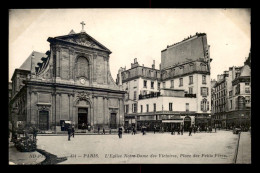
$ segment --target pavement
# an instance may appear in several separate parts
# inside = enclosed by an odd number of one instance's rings
[[[9,142],[9,165],[34,165],[39,163],[45,160],[45,156],[35,151],[36,152],[22,152],[18,151],[12,142]]]
[[[39,149],[42,149],[52,154],[57,155],[57,157],[66,157],[69,159],[58,164],[123,164],[128,163],[132,164],[149,163],[165,163],[198,164],[196,163],[205,164],[220,163],[229,164],[233,163],[237,147],[238,135],[233,134],[232,131],[224,131],[221,130],[216,133],[205,133],[205,132],[193,134],[189,137],[187,132],[182,135],[172,135],[169,133],[158,133],[154,134],[148,132],[145,136],[140,133],[135,135],[127,134],[123,134],[123,136],[120,140],[117,135],[75,135],[75,138],[71,138],[71,141],[68,141],[67,136],[62,135],[50,136],[37,136],[38,140],[37,144]]]
[[[236,163],[239,164],[251,164],[251,137],[250,132],[241,132],[240,135],[240,139],[238,148],[237,157]]]

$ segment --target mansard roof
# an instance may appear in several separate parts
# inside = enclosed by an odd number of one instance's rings
[[[44,53],[38,52],[37,51],[33,51],[29,56],[19,68],[19,69],[26,70],[32,71],[31,70],[31,68],[35,68],[36,67],[38,63],[42,62],[41,58],[43,57],[45,58],[48,56]],[[34,67],[31,66],[32,59],[32,55],[34,55],[33,62],[34,60]]]
[[[247,76],[251,76],[251,70],[249,66],[248,65],[244,65],[241,70],[240,76],[242,77]]]
[[[109,53],[109,54],[112,53],[110,50],[103,45],[88,34],[85,32],[77,33],[73,34],[73,32],[71,32],[67,35],[59,36],[53,38],[51,37],[48,38],[49,43],[50,42],[59,41],[67,43],[70,43],[82,46],[91,48],[105,51]]]

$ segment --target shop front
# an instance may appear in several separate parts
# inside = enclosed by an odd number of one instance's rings
[[[144,126],[146,127],[146,131],[153,131],[155,126],[158,132],[159,131],[159,127],[161,127],[162,121],[160,120],[137,120],[137,130],[142,130],[140,129]]]
[[[201,130],[204,131],[206,130],[206,127],[211,126],[212,126],[211,121],[211,117],[207,116],[196,116],[195,119],[195,126],[200,127]],[[215,123],[218,123],[216,120]]]
[[[162,120],[162,125],[161,127],[163,128],[164,132],[171,132],[173,128],[175,130],[176,130],[180,128],[181,125],[183,125],[183,121],[184,122],[182,118],[177,118],[179,119],[168,119]]]

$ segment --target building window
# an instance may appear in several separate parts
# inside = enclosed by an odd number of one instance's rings
[[[158,90],[160,90],[160,82],[158,82]]]
[[[154,102],[154,112],[156,112],[156,104]]]
[[[201,111],[207,111],[207,104],[209,104],[206,99],[203,99],[201,102]]]
[[[171,88],[174,88],[174,80],[171,80]]]
[[[250,103],[250,98],[251,97],[247,96],[245,98],[245,103],[248,104]]]
[[[143,111],[143,105],[141,105],[141,114]]]
[[[172,103],[169,103],[169,111],[172,111]]]
[[[246,86],[249,86],[249,83],[245,83]]]
[[[180,78],[179,81],[179,86],[183,86],[183,78]]]
[[[202,84],[206,84],[206,75],[202,75]]]
[[[245,93],[250,93],[250,87],[245,87]]]
[[[147,82],[148,81],[144,80],[144,88],[147,88]]]
[[[201,95],[204,96],[208,96],[208,87],[201,87]]]
[[[126,113],[130,112],[129,111],[129,105],[126,105]]]
[[[189,76],[189,84],[193,84],[193,76]]]
[[[127,94],[125,95],[127,100],[129,100],[129,93],[125,93]]]
[[[207,101],[207,111],[209,111],[209,101]]]
[[[147,110],[146,108],[147,111],[145,112],[149,112],[149,104],[147,104],[146,106]]]
[[[163,88],[166,88],[165,83],[164,81],[163,84]]]
[[[137,111],[137,103],[133,104],[133,113],[136,113]]]
[[[151,81],[151,88],[154,89],[154,83],[155,82]]]
[[[189,112],[189,103],[186,103],[186,112]]]
[[[230,100],[230,109],[232,109],[232,100]]]
[[[193,87],[189,87],[189,94],[193,94]]]
[[[234,94],[240,94],[240,85],[239,83],[236,87],[236,93]],[[245,92],[246,92],[246,91],[245,90]]]
[[[136,100],[136,91],[134,91],[134,100]]]

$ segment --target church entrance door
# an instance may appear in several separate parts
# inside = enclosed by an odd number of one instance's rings
[[[42,110],[44,111],[39,111],[39,129],[42,130],[48,130],[49,124],[49,112],[47,111]]]
[[[117,128],[116,125],[116,113],[111,113],[111,117],[110,124],[111,129],[116,129]]]
[[[78,129],[83,129],[87,127],[88,121],[88,108],[78,108]]]

